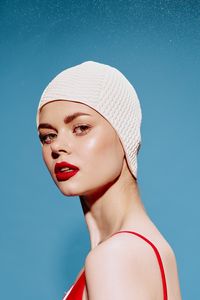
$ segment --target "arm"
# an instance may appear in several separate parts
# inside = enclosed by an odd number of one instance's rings
[[[136,240],[135,251],[131,250],[127,245],[127,244],[116,238],[102,244],[91,251],[87,257],[85,263],[85,272],[88,291],[89,300],[109,300],[111,299],[120,300],[124,299],[129,300],[151,300],[156,299],[155,295],[159,288],[162,292],[159,270],[155,256],[152,250],[147,245],[140,241]],[[155,266],[156,272],[152,274],[152,266]]]

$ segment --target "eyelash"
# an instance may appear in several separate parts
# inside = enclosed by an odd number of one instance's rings
[[[57,136],[56,135],[55,133],[50,133],[48,134],[39,134],[39,138],[42,144],[49,144],[52,142],[48,142],[44,141],[47,139],[45,138],[52,137],[52,139]],[[87,128],[84,130],[79,134],[76,135],[80,136],[86,134],[85,131],[91,127],[87,125],[77,125],[79,126],[75,126],[74,129],[79,128]]]

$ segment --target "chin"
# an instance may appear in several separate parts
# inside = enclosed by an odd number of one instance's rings
[[[75,191],[74,191],[68,187],[63,187],[65,186],[60,185],[60,183],[56,183],[57,186],[61,193],[65,196],[78,196],[79,194]]]
[[[66,182],[67,181],[62,181],[58,182],[55,178],[54,181],[57,187],[64,196],[79,196],[79,194],[78,187],[73,186]]]
[[[65,196],[71,197],[75,196],[79,196],[80,195],[76,193],[72,193],[65,191],[64,191],[60,189],[61,193]]]
[[[85,188],[80,189],[80,185],[78,188],[78,186],[68,187],[70,186],[65,187],[63,183],[65,182],[57,182],[56,184],[61,193],[65,196],[80,196],[90,196],[98,190],[98,188],[91,189]]]

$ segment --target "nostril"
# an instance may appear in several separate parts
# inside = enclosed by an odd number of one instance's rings
[[[55,152],[52,152],[52,158],[55,159],[59,157],[59,154]]]

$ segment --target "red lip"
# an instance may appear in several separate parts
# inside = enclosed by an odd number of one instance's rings
[[[67,180],[71,177],[73,176],[78,172],[79,168],[73,165],[66,162],[59,162],[61,163],[56,163],[55,166],[54,170],[56,177],[58,181],[63,181]],[[68,167],[74,171],[66,172],[68,171],[62,171],[62,168],[65,168]]]
[[[69,169],[74,169],[75,170],[80,169],[74,165],[71,164],[64,161],[63,162],[57,163],[55,165],[55,170],[54,168],[55,173],[60,172],[62,168],[67,167],[71,168]]]

